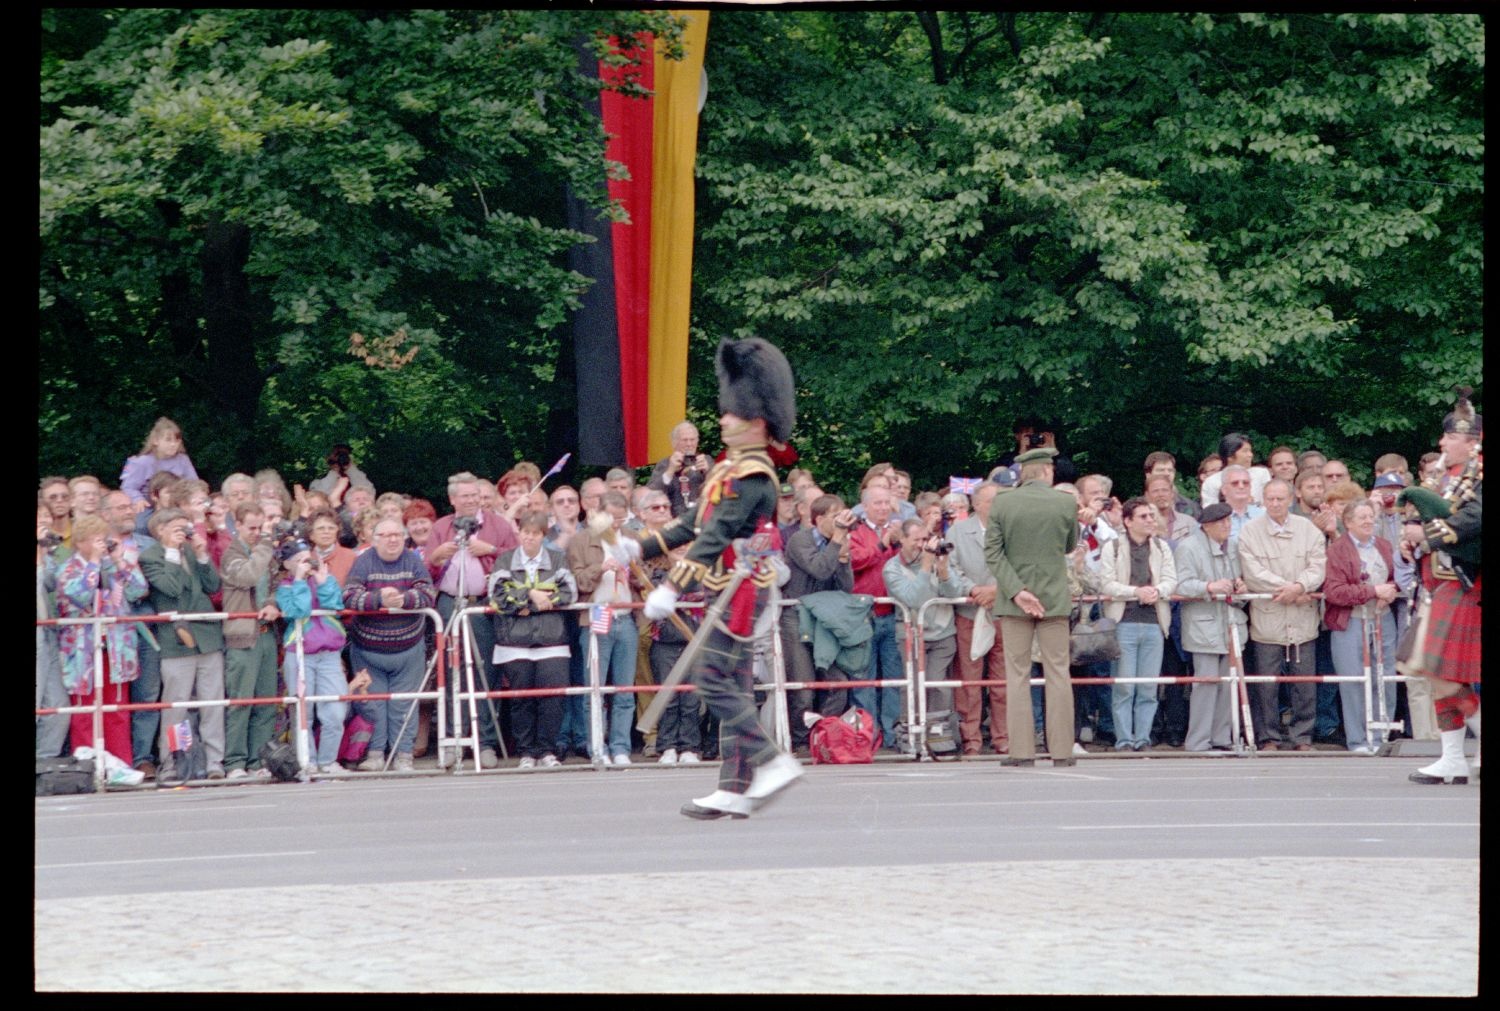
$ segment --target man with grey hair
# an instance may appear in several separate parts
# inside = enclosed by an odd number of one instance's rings
[[[1221,470],[1222,478],[1220,486],[1222,500],[1232,508],[1230,542],[1231,550],[1236,550],[1240,533],[1250,521],[1265,514],[1265,509],[1252,501],[1252,486],[1253,476],[1245,466],[1233,464]]]
[[[518,544],[513,528],[497,514],[482,510],[479,485],[476,476],[467,471],[450,475],[447,492],[455,513],[437,519],[428,538],[427,566],[437,593],[437,609],[446,624],[456,611],[485,601],[488,578],[499,552],[513,550]],[[485,618],[467,622],[478,689],[487,690],[498,682],[492,662],[494,647],[493,623]],[[482,768],[497,768],[499,735],[488,704],[477,706],[480,722],[480,763]],[[463,671],[459,670],[451,673],[449,685],[463,685]],[[439,766],[451,765],[457,755],[439,754]],[[467,723],[468,709],[461,706],[462,719]]]
[[[711,463],[708,456],[699,452],[699,432],[691,422],[685,420],[678,423],[671,431],[672,454],[655,464],[647,486],[667,493],[673,516],[681,515],[697,506],[703,484]]]
[[[955,606],[956,666],[958,678],[964,682],[993,681],[987,686],[961,687],[955,691],[954,704],[959,716],[962,755],[978,756],[982,749],[983,699],[987,689],[989,700],[989,731],[992,748],[996,754],[1008,754],[1004,648],[997,624],[989,616],[996,597],[995,577],[985,561],[984,546],[991,505],[1001,486],[987,480],[973,493],[973,514],[953,524],[948,535],[953,545],[952,560],[960,596],[966,596],[969,602]],[[974,638],[977,623],[988,622],[993,630],[992,645],[975,657]]]

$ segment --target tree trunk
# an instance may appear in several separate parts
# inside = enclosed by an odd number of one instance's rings
[[[215,404],[226,413],[226,427],[232,425],[237,438],[233,453],[237,470],[252,471],[256,463],[254,425],[266,376],[256,363],[255,344],[256,331],[268,322],[258,310],[244,269],[249,257],[251,236],[247,226],[221,223],[208,226],[200,259],[202,274],[202,316],[205,326],[207,358],[201,378]]]

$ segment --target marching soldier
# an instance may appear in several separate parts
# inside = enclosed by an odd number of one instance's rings
[[[698,585],[721,595],[739,580],[718,621],[706,620],[695,637],[696,655],[689,675],[708,709],[720,721],[722,759],[718,789],[681,807],[682,814],[695,819],[744,818],[803,774],[800,762],[779,749],[760,726],[752,693],[752,643],[776,579],[769,556],[779,545],[775,526],[778,480],[767,447],[788,439],[795,418],[795,389],[789,364],[778,349],[757,337],[735,342],[721,341],[717,357],[721,435],[727,454],[707,475],[697,509],[656,530],[644,530],[620,540],[620,552],[633,560],[667,554],[677,545],[693,542],[686,555],[671,568],[665,581],[648,596],[643,613],[649,621],[668,618],[679,595]]]
[[[1467,783],[1471,770],[1463,752],[1467,726],[1480,739],[1479,699],[1472,686],[1481,680],[1481,620],[1482,420],[1468,400],[1471,389],[1459,387],[1456,408],[1445,417],[1440,444],[1446,471],[1433,485],[1402,490],[1398,499],[1417,515],[1403,527],[1402,554],[1421,559],[1420,607],[1414,622],[1416,641],[1408,659],[1398,661],[1398,671],[1433,678],[1433,695],[1442,748],[1439,760],[1410,774],[1411,781],[1426,784]],[[1480,755],[1477,746],[1472,772],[1477,781],[1480,770]]]

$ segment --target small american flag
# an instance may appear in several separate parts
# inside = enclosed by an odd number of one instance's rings
[[[972,494],[976,492],[982,481],[980,477],[968,477],[950,476],[950,492],[962,494]]]
[[[608,633],[612,624],[613,612],[609,606],[596,604],[591,609],[591,622],[590,627],[592,634],[603,635]]]
[[[177,724],[168,726],[167,731],[168,746],[170,751],[185,752],[191,749],[193,742],[192,730],[190,721],[185,720]]]

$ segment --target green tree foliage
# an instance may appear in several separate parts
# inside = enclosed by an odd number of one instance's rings
[[[598,85],[579,75],[575,42],[645,28],[673,36],[676,22],[659,15],[552,12],[160,11],[54,11],[44,24],[41,150],[42,469],[91,470],[110,480],[158,413],[178,418],[205,473],[277,463],[298,477],[317,472],[330,441],[349,441],[365,465],[399,488],[440,488],[445,468],[464,466],[496,474],[523,452],[539,454],[556,393],[557,333],[588,281],[566,269],[566,251],[582,237],[563,227],[565,183],[605,206],[602,132],[583,104]]]
[[[915,471],[918,488],[984,469],[1011,448],[1010,421],[1023,413],[1057,417],[1081,467],[1114,473],[1129,493],[1146,452],[1170,448],[1185,472],[1230,428],[1250,433],[1262,454],[1279,440],[1345,455],[1358,479],[1378,452],[1427,449],[1453,383],[1482,380],[1483,22],[1464,14],[1105,14],[835,10],[715,10],[708,39],[709,97],[700,126],[690,416],[714,417],[713,348],[720,336],[758,332],[786,348],[802,387],[797,446],[827,486],[846,489],[873,459],[897,459]],[[455,465],[496,473],[516,458],[547,455],[548,407],[571,408],[568,316],[588,282],[566,270],[565,185],[604,206],[602,135],[584,105],[598,83],[578,74],[575,39],[675,25],[670,16],[623,12],[56,11],[42,17],[40,469],[112,475],[158,413],[178,418],[205,473],[270,463],[305,477],[332,440],[349,441],[382,484],[435,491]]]
[[[1227,429],[1248,430],[1265,451],[1281,439],[1349,455],[1356,477],[1378,451],[1426,449],[1451,384],[1481,375],[1483,25],[1476,16],[998,15],[872,13],[718,14],[712,38],[714,86],[703,127],[699,321],[769,337],[789,348],[803,387],[801,441],[813,459],[848,480],[878,457],[908,461],[921,487],[980,470],[1009,448],[1011,419],[1034,412],[1058,418],[1083,465],[1123,475],[1130,490],[1147,451],[1168,447],[1187,472]]]

